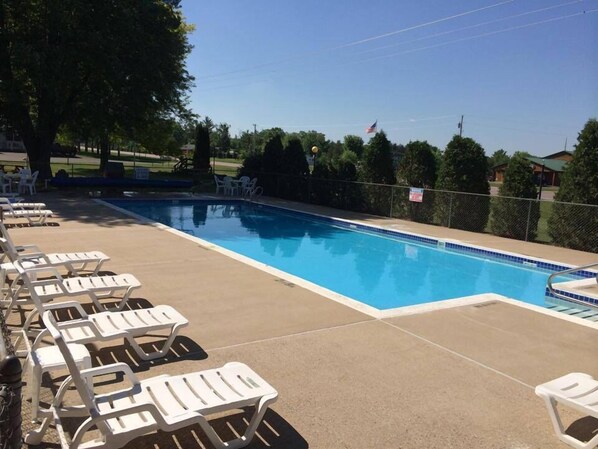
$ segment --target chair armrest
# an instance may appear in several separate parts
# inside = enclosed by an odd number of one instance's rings
[[[131,383],[133,385],[139,384],[139,381],[137,377],[126,363],[120,362],[119,363],[115,363],[87,369],[80,371],[81,375],[87,377],[93,377],[108,374],[123,373]]]
[[[85,311],[82,306],[78,301],[64,301],[60,302],[55,302],[47,304],[43,304],[43,308],[44,312],[51,310],[56,310],[72,308],[76,309],[83,319],[87,319],[89,315]],[[70,320],[73,321],[75,320]]]

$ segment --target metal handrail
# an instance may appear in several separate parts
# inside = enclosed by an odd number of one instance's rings
[[[547,281],[547,285],[549,292],[557,298],[566,301],[585,306],[585,307],[598,308],[598,305],[575,299],[557,292],[554,288],[552,284],[554,278],[564,275],[569,274],[588,269],[594,267],[598,267],[598,262],[586,265],[572,268],[554,273],[549,276]],[[596,280],[598,283],[598,272],[596,276]]]

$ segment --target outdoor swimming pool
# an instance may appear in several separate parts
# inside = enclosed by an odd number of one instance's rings
[[[531,266],[529,262],[511,256],[511,260],[502,260],[483,250],[450,244],[439,246],[435,240],[421,237],[402,235],[392,232],[378,232],[373,229],[277,208],[240,201],[174,200],[109,200],[110,204],[184,232],[306,280],[323,287],[381,310],[491,292],[540,306],[544,306],[546,280],[558,267],[553,266],[546,269]],[[560,280],[577,279],[569,276]]]

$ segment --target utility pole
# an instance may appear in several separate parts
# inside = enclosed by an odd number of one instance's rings
[[[459,132],[459,137],[462,137],[463,127],[463,120],[464,116],[462,115],[461,117],[461,121],[459,122],[458,127],[460,131]]]
[[[254,130],[252,144],[252,154],[255,154],[256,148],[255,150],[256,136],[256,124],[253,124]]]
[[[564,147],[564,151],[568,150],[567,149],[567,138],[566,136]]]

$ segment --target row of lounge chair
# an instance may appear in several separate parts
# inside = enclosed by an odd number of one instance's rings
[[[221,367],[187,374],[165,375],[139,380],[126,362],[93,367],[87,344],[123,339],[129,344],[139,358],[149,360],[164,357],[181,330],[189,324],[188,320],[172,306],[160,305],[149,308],[124,310],[131,293],[142,285],[132,274],[104,275],[99,270],[110,258],[100,251],[44,254],[36,245],[15,245],[4,224],[0,221],[1,272],[4,315],[8,317],[16,310],[30,310],[23,320],[15,345],[19,355],[26,356],[32,404],[32,419],[42,423],[26,435],[25,442],[31,445],[40,444],[51,423],[56,427],[63,448],[120,448],[139,436],[158,431],[172,431],[198,423],[215,448],[240,448],[249,444],[269,405],[277,399],[277,391],[249,367],[241,362],[228,363]],[[254,412],[243,435],[224,442],[207,419],[212,414],[254,406]],[[57,391],[49,408],[39,407],[39,393],[42,373],[68,368],[69,375]],[[122,375],[127,382],[126,388],[101,394],[94,391],[94,379],[107,374]],[[150,352],[146,351],[136,338],[156,334],[162,335],[163,343]],[[83,421],[71,437],[67,437],[63,421],[66,417],[82,417]],[[64,402],[66,392],[74,387],[81,401],[74,405]],[[97,313],[90,313],[79,300],[82,295],[89,298]],[[41,329],[33,325],[39,316],[45,325]],[[89,440],[90,430],[99,431],[99,437]],[[114,307],[108,308],[104,298],[109,298]]]

